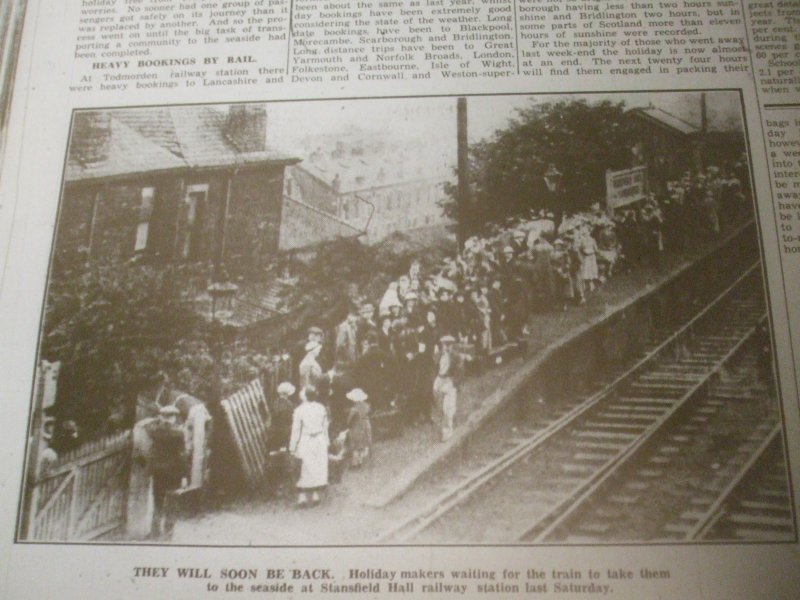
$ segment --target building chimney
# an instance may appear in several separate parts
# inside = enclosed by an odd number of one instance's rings
[[[75,114],[70,152],[72,159],[84,165],[102,162],[108,158],[111,135],[111,115],[109,111],[81,111]]]
[[[241,152],[257,152],[264,151],[266,147],[266,136],[267,116],[265,107],[258,104],[239,104],[230,106],[225,126],[225,134],[229,141]]]

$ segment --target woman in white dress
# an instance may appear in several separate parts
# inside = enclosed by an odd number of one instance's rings
[[[599,273],[597,261],[597,246],[596,242],[588,229],[584,229],[580,235],[579,241],[582,258],[581,276],[584,282],[584,287],[590,292],[594,292],[596,282],[599,278]]]
[[[321,351],[322,347],[320,343],[316,341],[309,341],[305,347],[306,355],[299,365],[299,381],[301,389],[311,387],[315,388],[318,380],[322,376],[323,372],[321,367],[317,359]]]
[[[301,474],[296,486],[298,490],[298,507],[305,507],[309,501],[308,494],[311,493],[311,505],[319,504],[320,498],[319,492],[328,484],[328,474],[329,422],[327,410],[317,399],[316,391],[312,388],[300,390],[301,404],[294,409],[290,447],[292,454],[301,461]]]

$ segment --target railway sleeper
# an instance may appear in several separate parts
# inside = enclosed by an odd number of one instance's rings
[[[578,461],[592,462],[601,464],[605,463],[616,455],[616,453],[579,452],[574,453],[574,459]]]
[[[637,470],[637,476],[649,479],[653,479],[661,477],[664,473],[663,469],[652,469],[645,468]]]
[[[638,396],[634,396],[627,394],[618,396],[615,400],[616,403],[629,403],[640,406],[646,406],[650,405],[655,406],[661,406],[661,407],[674,405],[675,401],[673,398],[666,398],[650,395]]]
[[[651,384],[644,382],[635,382],[630,385],[627,391],[628,393],[641,394],[645,397],[650,397],[654,396],[664,398],[672,398],[684,394],[687,390],[687,385],[671,384],[668,382],[656,384]]]
[[[618,444],[590,441],[581,439],[574,442],[574,446],[577,448],[612,451],[615,454],[621,451],[623,447]]]
[[[624,406],[608,406],[605,413],[599,413],[599,416],[614,415],[624,415],[631,418],[637,417],[643,419],[648,419],[652,421],[656,420],[663,413],[663,409],[658,407],[646,407]]]
[[[756,526],[761,529],[785,530],[786,531],[791,530],[793,524],[790,516],[786,517],[771,517],[760,515],[754,515],[737,513],[727,514],[726,519],[734,524]]]
[[[575,463],[565,463],[561,465],[561,470],[565,473],[570,473],[589,474],[595,472],[595,467],[589,464]]]
[[[640,496],[636,495],[616,494],[617,495],[610,496],[607,500],[611,503],[625,505],[631,505],[636,504],[639,500]]]
[[[788,501],[787,503],[776,501],[772,502],[768,502],[753,500],[743,500],[739,503],[743,508],[752,511],[764,511],[770,513],[779,513],[787,518],[791,518],[791,513],[788,508]]]
[[[613,419],[622,419],[636,421],[641,421],[647,423],[651,423],[655,421],[659,415],[654,413],[644,414],[632,412],[609,411],[598,413],[598,417]]]
[[[695,374],[677,373],[670,373],[659,372],[649,374],[641,375],[638,380],[634,385],[646,384],[647,385],[675,387],[682,385],[692,385],[704,379],[704,376]]]
[[[633,423],[616,422],[606,421],[594,421],[585,423],[583,427],[600,430],[600,431],[607,430],[631,430],[636,432],[640,432],[644,429],[641,424]]]
[[[694,506],[709,508],[713,504],[715,500],[713,497],[708,497],[696,496],[690,499],[690,503]]]
[[[703,512],[688,510],[681,513],[679,517],[680,521],[687,521],[692,523],[696,523],[701,520],[706,518],[706,514]]]
[[[641,492],[649,488],[649,483],[641,481],[630,481],[625,484],[625,489],[628,490],[637,491]]]

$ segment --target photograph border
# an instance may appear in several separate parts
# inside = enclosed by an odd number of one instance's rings
[[[57,546],[89,546],[177,548],[251,548],[255,549],[332,548],[477,548],[531,548],[590,548],[654,546],[690,546],[694,547],[717,546],[783,545],[798,544],[798,522],[787,434],[786,417],[783,402],[783,385],[778,364],[779,360],[774,333],[775,322],[762,229],[764,225],[760,211],[753,169],[753,154],[742,88],[671,88],[615,90],[439,94],[297,98],[290,99],[205,102],[103,106],[85,106],[72,109],[62,168],[59,198],[53,228],[44,292],[42,296],[35,353],[33,357],[34,374],[31,381],[27,424],[24,431],[24,452],[13,544]],[[795,539],[787,541],[653,541],[578,543],[500,543],[428,544],[370,544],[366,543],[338,544],[182,544],[129,541],[41,541],[20,539],[29,455],[30,432],[33,422],[33,398],[35,391],[35,369],[39,359],[46,305],[50,288],[58,225],[61,215],[66,184],[66,170],[70,145],[74,131],[76,113],[91,110],[117,110],[169,107],[206,106],[229,106],[258,103],[271,104],[376,100],[400,100],[434,98],[528,96],[547,97],[586,96],[622,94],[654,94],[672,92],[694,93],[707,92],[735,92],[739,95],[740,115],[751,183],[751,200],[761,263],[762,283],[766,301],[778,405],[779,409],[786,474]],[[788,318],[788,298],[784,277],[779,277]],[[800,389],[797,370],[793,369],[796,389]],[[795,351],[790,337],[789,342],[790,356],[794,359]],[[775,232],[778,236],[778,221],[774,215]],[[770,192],[774,194],[772,179],[769,177]],[[765,157],[769,165],[768,152],[765,145]],[[783,270],[783,261],[779,260],[779,264]],[[761,118],[761,106],[757,114]]]

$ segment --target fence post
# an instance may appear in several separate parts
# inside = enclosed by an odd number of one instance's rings
[[[38,499],[37,480],[39,475],[38,471],[39,453],[42,440],[42,428],[45,386],[44,361],[40,361],[35,368],[31,418],[29,428],[25,484],[23,495],[23,511],[19,534],[20,539],[28,539],[33,531],[36,509],[36,503]]]
[[[26,493],[27,499],[27,504],[20,533],[20,538],[26,540],[34,540],[37,532],[36,521],[37,506],[39,501],[39,486],[37,481],[31,481],[26,484],[30,491]]]
[[[67,530],[67,539],[77,539],[77,535],[78,514],[79,491],[82,477],[82,469],[77,465],[71,470],[72,478],[72,488],[70,500],[70,506],[68,515]]]

